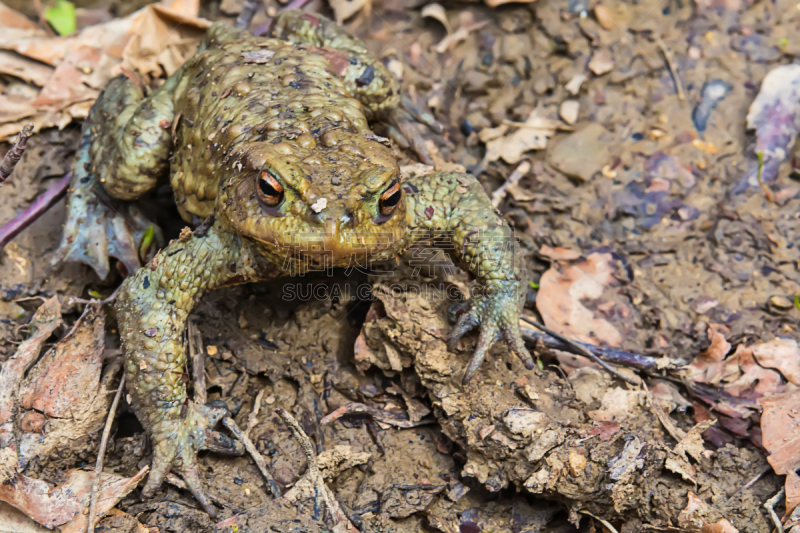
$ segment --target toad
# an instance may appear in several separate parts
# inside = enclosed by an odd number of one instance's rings
[[[153,444],[152,468],[142,495],[151,497],[172,469],[181,475],[198,501],[211,515],[215,513],[201,486],[196,457],[197,450],[238,451],[234,442],[212,428],[228,412],[222,401],[201,406],[187,399],[184,331],[188,315],[203,295],[219,287],[305,272],[321,264],[339,268],[389,259],[434,234],[449,236],[455,259],[475,276],[477,289],[448,337],[452,348],[469,329],[479,328],[478,342],[463,379],[469,381],[493,344],[502,337],[529,369],[534,366],[517,326],[524,289],[510,227],[497,215],[480,183],[471,174],[440,172],[404,181],[388,141],[372,132],[368,124],[396,110],[401,102],[398,80],[359,42],[330,21],[297,11],[286,11],[275,20],[272,37],[257,37],[222,23],[212,25],[197,53],[153,92],[128,74],[113,78],[94,105],[85,124],[75,165],[66,226],[56,260],[85,262],[103,278],[109,272],[109,255],[118,258],[133,274],[123,282],[116,303],[129,397]],[[132,204],[120,205],[112,199],[133,200],[155,187],[161,178],[168,176],[180,214],[188,222],[204,221],[195,231],[186,230],[139,269],[138,244],[151,225]]]

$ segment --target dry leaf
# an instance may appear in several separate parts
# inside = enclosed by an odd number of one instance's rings
[[[800,386],[800,347],[796,341],[792,339],[785,339],[777,338],[772,341],[751,347],[755,358],[761,366],[778,370],[789,382]]]
[[[14,442],[12,424],[16,408],[15,397],[25,372],[38,357],[43,343],[61,323],[60,304],[55,296],[42,304],[31,319],[29,326],[33,332],[27,340],[20,344],[15,354],[4,363],[0,372],[0,449],[11,447]]]
[[[97,491],[97,499],[95,524],[124,497],[137,486],[149,469],[146,465],[133,477],[127,478],[111,473],[101,473],[99,485]],[[73,470],[68,472],[69,478],[60,488],[71,492],[78,500],[84,511],[77,514],[71,521],[60,528],[61,533],[82,533],[87,530],[88,522],[88,513],[90,502],[92,486],[95,475],[94,471],[80,470]]]
[[[38,523],[50,527],[59,526],[68,522],[82,509],[77,499],[70,491],[61,488],[51,489],[46,482],[27,477],[18,473],[13,480],[0,485],[0,500],[10,504]]]
[[[696,472],[694,466],[689,462],[688,457],[692,457],[696,462],[700,461],[705,450],[703,442],[702,433],[717,421],[714,420],[707,420],[696,425],[689,431],[675,447],[672,455],[668,456],[666,460],[665,467],[669,470],[680,475],[684,479],[696,484]]]
[[[120,366],[119,362],[106,368],[105,374],[101,379],[102,358],[104,347],[105,321],[103,313],[97,306],[89,306],[69,334],[44,355],[29,373],[20,387],[18,399],[20,414],[16,423],[19,429],[15,433],[18,446],[20,465],[24,466],[36,456],[43,457],[55,449],[67,447],[72,440],[84,440],[103,426],[112,397],[107,392],[109,383]]]
[[[784,475],[800,469],[800,389],[763,398],[759,402],[763,409],[761,420],[762,440],[763,446],[769,451],[768,461],[778,475]]]
[[[603,296],[605,288],[615,280],[611,253],[593,253],[584,260],[578,260],[568,265],[553,264],[549,270],[545,272],[540,281],[540,287],[536,300],[536,305],[546,325],[571,339],[590,344],[602,344],[612,347],[618,347],[622,342],[622,335],[611,323],[595,314],[580,302],[584,299],[597,300]]]
[[[540,150],[545,148],[549,139],[560,125],[559,121],[552,120],[542,115],[542,111],[538,107],[529,115],[524,124],[520,126],[511,134],[494,138],[486,141],[486,154],[483,160],[484,164],[501,159],[510,164],[515,164],[519,162],[525,153],[531,150]],[[493,134],[500,130],[496,127],[492,133]],[[488,134],[482,138],[487,138]]]
[[[448,34],[452,33],[452,29],[447,18],[445,9],[439,3],[433,3],[425,6],[421,11],[421,16],[433,18],[439,21],[445,28]]]

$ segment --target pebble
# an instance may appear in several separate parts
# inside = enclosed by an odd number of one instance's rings
[[[579,111],[580,103],[576,100],[566,100],[561,103],[559,113],[561,117],[567,124],[572,125],[577,121]]]
[[[597,20],[601,27],[607,30],[613,29],[616,25],[614,21],[614,18],[608,8],[602,5],[597,5],[594,9],[594,13]]]

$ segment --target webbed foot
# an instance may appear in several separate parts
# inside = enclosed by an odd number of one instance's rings
[[[486,294],[480,293],[474,294],[470,300],[468,310],[461,314],[457,321],[448,338],[448,346],[454,351],[456,344],[465,333],[476,327],[480,328],[479,338],[473,355],[467,367],[462,383],[467,384],[473,377],[491,347],[502,338],[528,369],[534,369],[534,361],[525,346],[519,328],[519,299],[514,290],[489,290]]]
[[[132,274],[141,266],[140,255],[140,246],[146,233],[152,228],[153,241],[151,247],[157,249],[163,242],[163,237],[159,228],[146,219],[136,206],[110,200],[103,190],[98,190],[99,184],[94,187],[91,178],[83,178],[91,180],[86,183],[81,183],[77,180],[73,181],[73,188],[69,200],[68,214],[61,242],[52,262],[54,266],[64,262],[82,262],[93,268],[100,278],[105,278],[109,272],[109,256],[116,257],[125,267],[128,274]]]
[[[195,498],[211,517],[216,517],[216,512],[203,489],[196,455],[198,451],[208,450],[230,455],[241,455],[245,452],[242,444],[212,429],[220,419],[229,414],[227,406],[223,401],[217,400],[204,405],[189,402],[185,409],[186,416],[177,420],[165,420],[151,427],[151,437],[153,444],[153,456],[152,467],[141,495],[145,498],[151,498],[161,485],[170,471],[174,471],[180,475]]]

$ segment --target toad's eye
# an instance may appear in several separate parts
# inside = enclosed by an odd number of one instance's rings
[[[395,210],[401,198],[401,192],[399,183],[394,179],[380,197],[379,204],[380,212],[383,217],[391,216]]]
[[[276,207],[281,204],[284,198],[284,188],[278,179],[269,171],[261,172],[257,180],[257,189],[260,200],[268,207]]]

